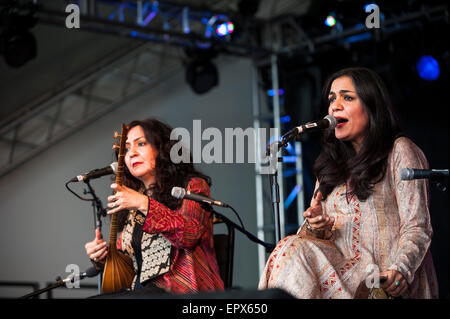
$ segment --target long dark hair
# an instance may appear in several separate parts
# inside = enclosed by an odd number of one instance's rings
[[[209,176],[203,174],[195,169],[193,163],[191,153],[189,162],[173,163],[170,157],[171,147],[180,141],[170,139],[172,128],[161,121],[154,118],[149,118],[144,120],[139,120],[133,121],[128,125],[129,129],[138,126],[142,127],[147,141],[158,153],[155,162],[155,184],[151,186],[152,198],[163,204],[173,210],[181,206],[181,201],[171,196],[172,187],[176,186],[186,188],[191,178],[196,177],[203,178],[210,187],[211,185],[211,180]],[[144,187],[143,182],[132,176],[125,164],[123,184],[135,190],[139,190]],[[122,230],[129,212],[127,210],[119,213],[118,220],[119,226],[119,230]],[[184,152],[189,152],[186,148]]]
[[[328,78],[324,87],[323,94],[324,103],[329,106],[328,98],[332,83],[336,79],[347,75],[352,79],[357,94],[367,112],[369,120],[367,131],[363,144],[358,153],[354,150],[351,142],[338,140],[335,136],[334,130],[325,130],[323,137],[323,148],[313,167],[314,172],[320,183],[319,189],[325,199],[335,187],[348,181],[352,195],[356,195],[359,200],[366,200],[372,193],[374,185],[383,179],[386,172],[387,160],[396,138],[402,135],[396,113],[393,107],[387,90],[381,78],[372,70],[360,67],[342,69]]]

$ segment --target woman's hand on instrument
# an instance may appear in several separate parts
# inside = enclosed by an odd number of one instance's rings
[[[148,198],[147,196],[136,191],[123,185],[119,185],[115,183],[111,184],[111,188],[115,190],[115,194],[108,197],[108,202],[107,206],[112,209],[108,210],[108,214],[113,214],[125,209],[132,210],[138,210],[146,215],[148,208]]]
[[[321,203],[322,197],[320,190],[313,199],[311,205],[303,214],[309,224],[313,230],[317,231],[326,230],[331,230],[334,222],[334,218],[329,216],[323,215],[322,207]]]
[[[387,279],[381,284],[381,288],[386,292],[392,296],[395,297],[401,296],[408,288],[408,284],[407,281],[401,273],[396,270],[387,270],[389,271],[381,272],[379,275],[381,279],[383,277]]]
[[[107,255],[107,247],[106,242],[102,237],[100,230],[97,228],[95,231],[95,238],[93,241],[86,243],[85,248],[87,254],[89,258],[95,262],[104,263]]]

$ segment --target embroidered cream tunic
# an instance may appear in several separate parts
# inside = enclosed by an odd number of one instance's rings
[[[281,240],[269,258],[259,284],[259,290],[276,287],[284,289],[298,298],[353,298],[360,283],[378,267],[379,273],[394,268],[404,275],[408,282],[409,287],[406,298],[437,298],[438,290],[434,267],[429,249],[431,241],[432,233],[429,210],[429,189],[428,181],[423,179],[419,180],[405,181],[400,180],[399,173],[402,168],[428,168],[428,163],[422,151],[409,139],[402,137],[396,140],[388,160],[388,167],[384,179],[376,185],[373,194],[364,202],[359,201],[354,195],[348,203],[346,194],[346,185],[341,185],[335,188],[322,203],[323,214],[336,218],[331,239],[327,240],[317,239],[306,230],[305,223],[301,226],[298,232]]]

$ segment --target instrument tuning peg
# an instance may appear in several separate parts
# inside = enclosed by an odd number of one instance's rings
[[[119,145],[113,144],[112,149],[118,149],[121,147]]]
[[[114,132],[114,138],[117,138],[121,136],[118,132]]]

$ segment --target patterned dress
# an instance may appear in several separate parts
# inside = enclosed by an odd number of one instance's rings
[[[171,293],[192,293],[202,291],[209,291],[224,290],[224,285],[220,275],[213,245],[213,226],[212,217],[210,213],[202,209],[198,203],[190,200],[183,200],[181,207],[175,211],[149,197],[149,208],[147,216],[139,215],[140,212],[130,212],[128,220],[118,240],[118,249],[122,250],[132,258],[135,270],[139,277],[135,276],[133,283],[133,289],[137,281],[141,284],[151,283]],[[192,178],[187,186],[187,190],[193,193],[201,193],[207,196],[211,194],[208,184],[202,178]],[[133,248],[133,242],[136,238],[133,234],[137,225],[141,227],[141,250],[137,255]]]
[[[329,240],[319,239],[309,232],[304,223],[296,233],[281,240],[269,258],[259,284],[259,289],[279,287],[299,298],[354,298],[359,284],[375,273],[395,269],[404,275],[409,285],[409,289],[403,297],[416,298],[437,298],[438,294],[437,280],[430,251],[432,232],[429,210],[429,184],[427,180],[421,179],[409,181],[400,180],[399,173],[402,168],[428,168],[428,163],[422,151],[409,139],[402,137],[396,140],[388,160],[388,167],[384,179],[376,185],[373,194],[365,201],[359,201],[355,196],[348,198],[345,184],[336,187],[322,203],[323,214],[336,218]]]

